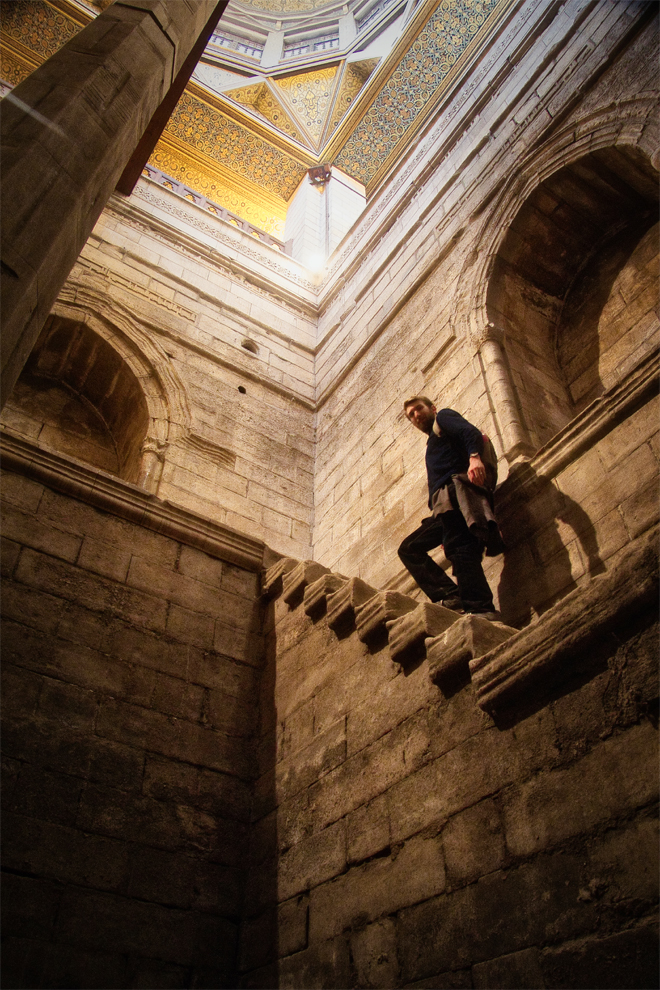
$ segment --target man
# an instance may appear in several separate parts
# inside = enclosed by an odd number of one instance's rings
[[[491,493],[496,481],[496,470],[483,462],[484,438],[479,430],[450,408],[439,410],[426,396],[416,396],[404,402],[404,412],[411,423],[427,435],[426,462],[429,490],[429,504],[434,516],[422,521],[422,525],[403,541],[397,553],[419,586],[431,600],[451,608],[496,619],[500,616],[494,610],[492,594],[481,566],[484,547],[489,555],[501,553],[504,547],[493,515]],[[442,544],[458,584],[449,578],[428,552]]]

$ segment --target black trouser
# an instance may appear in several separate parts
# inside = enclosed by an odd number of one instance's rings
[[[420,527],[404,539],[398,551],[401,560],[425,594],[435,603],[458,593],[467,612],[484,612],[493,610],[492,594],[482,569],[483,544],[469,529],[461,512],[454,510],[440,514],[437,518],[424,519]],[[452,565],[452,570],[458,584],[458,588],[447,576],[443,570],[429,555],[428,551],[442,544],[445,555]]]

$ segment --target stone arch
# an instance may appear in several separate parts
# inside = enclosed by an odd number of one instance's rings
[[[168,364],[167,357],[127,315],[104,300],[102,305],[58,300],[6,405],[2,420],[10,427],[37,441],[155,492],[162,472],[164,455],[173,435],[185,429],[190,419],[184,392]]]
[[[599,392],[593,382],[585,386],[585,350],[589,350],[593,365],[596,296],[602,312],[617,277],[657,217],[657,176],[645,146],[653,105],[646,96],[594,113],[570,125],[524,162],[512,183],[502,191],[482,223],[482,236],[463,269],[455,313],[477,346],[483,350],[484,341],[499,341],[498,383],[506,374],[510,406],[515,408],[520,443],[509,443],[510,448],[538,449]],[[584,348],[588,325],[591,329],[591,348]]]

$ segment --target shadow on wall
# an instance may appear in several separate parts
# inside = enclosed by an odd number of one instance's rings
[[[546,612],[560,599],[577,587],[569,546],[578,543],[585,559],[585,572],[592,578],[606,570],[601,558],[595,529],[588,515],[578,503],[560,491],[551,480],[538,475],[529,463],[520,468],[520,477],[530,497],[516,502],[515,513],[506,515],[499,521],[507,549],[498,589],[500,611],[505,622],[517,626],[527,625],[534,616]],[[567,538],[560,532],[560,524],[570,527],[577,540]]]

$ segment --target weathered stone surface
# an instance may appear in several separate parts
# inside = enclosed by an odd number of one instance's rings
[[[327,599],[348,582],[348,578],[334,574],[325,574],[305,588],[303,606],[305,613],[313,618],[317,618],[325,612],[327,605]]]
[[[445,872],[440,842],[436,838],[428,839],[417,837],[406,844],[401,851],[352,869],[342,877],[313,889],[310,895],[310,941],[325,940],[349,927],[356,927],[392,913],[407,904],[422,901],[445,889]]]
[[[305,589],[324,575],[329,574],[329,569],[313,561],[303,561],[291,570],[285,573],[283,577],[283,599],[292,609],[302,601]]]
[[[546,986],[539,961],[539,953],[537,949],[529,948],[482,963],[474,965],[472,972],[474,987],[489,990],[493,988],[511,988],[511,990],[535,990]]]
[[[283,582],[283,577],[298,565],[300,561],[287,557],[283,557],[264,572],[262,579],[262,594],[267,598],[275,598],[282,594]]]
[[[534,624],[518,633],[501,646],[470,663],[470,669],[479,704],[488,712],[495,712],[512,704],[524,694],[545,689],[570,673],[567,662],[578,654],[585,643],[595,636],[603,636],[611,629],[658,604],[658,572],[657,531],[630,544],[610,572],[597,577],[562,600]]]
[[[410,612],[388,623],[388,639],[391,657],[395,662],[405,665],[424,657],[426,650],[425,640],[430,637],[437,637],[457,621],[459,615],[440,605],[423,602]]]
[[[656,919],[645,919],[628,930],[602,937],[583,938],[557,949],[546,949],[539,955],[545,986],[568,988],[579,984],[633,989],[642,986],[652,986],[657,981],[658,961],[658,927]]]
[[[328,596],[327,603],[327,625],[339,635],[344,633],[352,628],[354,622],[356,609],[366,602],[376,594],[376,589],[372,588],[359,578],[353,578],[346,584],[341,587],[334,593]]]
[[[442,688],[456,680],[461,675],[469,672],[469,662],[485,654],[514,635],[518,631],[500,622],[492,622],[478,615],[469,614],[459,618],[443,635],[435,637],[426,647],[429,666],[429,675],[432,681]]]
[[[368,644],[376,641],[389,630],[387,624],[418,607],[418,603],[414,600],[394,591],[379,592],[366,602],[355,609],[355,619],[358,638]]]

